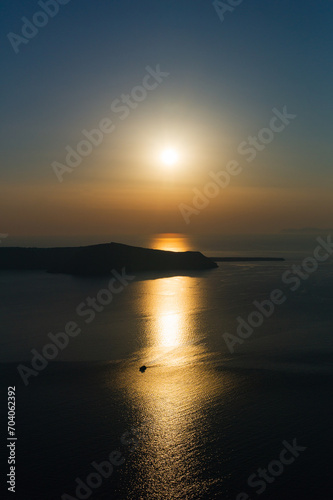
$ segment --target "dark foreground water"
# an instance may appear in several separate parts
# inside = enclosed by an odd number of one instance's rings
[[[115,462],[120,463],[92,494],[92,498],[143,499],[193,499],[208,498],[235,499],[240,492],[247,492],[250,498],[331,499],[332,429],[332,375],[271,372],[264,370],[227,370],[221,365],[186,366],[178,368],[156,367],[142,376],[135,365],[77,364],[54,366],[32,386],[26,389],[19,386],[17,393],[17,499],[58,499],[65,493],[79,499],[75,494],[76,478],[86,479],[95,470],[91,463],[108,460],[110,453],[117,450],[122,454]],[[255,492],[263,487],[256,478],[252,487],[247,484],[249,476],[278,459],[286,441],[292,446],[294,439],[299,447],[307,447],[277,476],[267,475],[272,482],[260,496]],[[273,472],[280,473],[279,466],[273,465]],[[290,461],[294,456],[289,452],[285,457]]]
[[[76,312],[77,306],[107,285],[107,280],[83,280],[40,273],[1,273],[1,412],[3,465],[2,488],[8,468],[6,461],[6,387],[16,385],[17,436],[16,449],[16,495],[3,489],[2,499],[44,500],[81,498],[116,499],[295,499],[328,500],[333,498],[331,475],[332,462],[333,340],[332,323],[333,269],[331,261],[324,263],[293,292],[281,276],[292,267],[292,260],[283,263],[225,264],[215,271],[184,276],[139,276],[88,323]],[[18,363],[31,367],[31,348],[40,352],[49,340],[47,334],[61,332],[68,321],[76,321],[82,330],[53,361],[24,384],[17,371]],[[230,352],[223,336],[226,332],[236,335],[237,316],[246,320],[255,309],[253,302],[266,300],[275,288],[281,289],[286,298],[267,319]],[[97,473],[98,465],[111,458],[115,465],[106,465]],[[138,370],[143,363],[148,367],[144,374]],[[293,443],[299,447],[290,452]]]

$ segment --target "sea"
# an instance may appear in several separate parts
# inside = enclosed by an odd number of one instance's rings
[[[118,239],[125,243],[169,250],[198,250],[211,257],[241,256],[258,257],[283,257],[285,261],[263,262],[218,262],[218,268],[207,271],[166,274],[156,273],[132,275],[125,272],[113,282],[112,294],[109,287],[110,278],[84,278],[40,272],[0,272],[0,336],[2,484],[1,498],[31,500],[115,499],[120,500],[189,500],[210,499],[233,500],[332,500],[333,396],[333,256],[327,253],[328,234],[288,234],[266,236],[192,238],[177,233]],[[7,433],[7,387],[15,388],[15,439]],[[6,443],[15,444],[15,493],[9,491],[10,449]]]

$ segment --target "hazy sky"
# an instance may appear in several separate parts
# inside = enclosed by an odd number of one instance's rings
[[[58,1],[1,0],[1,94],[2,98],[0,232],[15,236],[103,235],[107,241],[113,235],[145,232],[232,233],[273,233],[287,227],[331,227],[332,171],[332,133],[333,43],[332,26],[333,2],[329,0],[245,0],[225,13],[223,23],[210,0],[110,0],[102,2],[83,0]],[[202,192],[211,180],[209,173],[222,171],[234,159],[242,170],[200,210],[193,205],[194,188]],[[96,145],[78,148],[87,155],[78,160],[75,168],[68,163],[66,146],[76,150],[80,142],[87,139],[81,131],[95,129],[102,124],[109,131],[89,137]],[[178,162],[169,170],[161,159],[161,153],[170,147],[179,155]],[[275,119],[273,132],[261,130],[273,124],[271,119],[285,108],[290,115],[297,115],[287,124]],[[179,208],[180,203],[193,209],[187,225]],[[66,167],[58,181],[53,162]],[[260,133],[262,140],[251,146],[244,144]],[[158,67],[163,76],[154,75]]]

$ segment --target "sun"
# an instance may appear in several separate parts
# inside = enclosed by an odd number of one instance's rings
[[[171,148],[167,148],[162,151],[160,157],[163,164],[168,167],[172,167],[176,165],[178,163],[179,159],[179,154],[176,149]]]

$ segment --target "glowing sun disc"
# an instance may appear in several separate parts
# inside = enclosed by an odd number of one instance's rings
[[[161,159],[165,166],[172,166],[176,164],[177,163],[179,159],[179,155],[177,151],[173,149],[169,148],[170,149],[165,149],[161,154]]]

